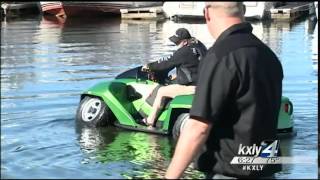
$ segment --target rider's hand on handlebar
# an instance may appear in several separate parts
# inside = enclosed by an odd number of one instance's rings
[[[176,74],[172,74],[174,75],[170,75],[169,79],[171,80],[175,80],[177,78]]]
[[[146,72],[148,72],[150,70],[148,66],[148,64],[144,65],[143,65],[141,69],[141,71]]]

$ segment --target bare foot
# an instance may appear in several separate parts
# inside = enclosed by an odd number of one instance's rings
[[[150,125],[152,128],[153,124],[154,123],[149,123],[147,119],[145,118],[143,118],[142,121],[145,125],[149,127]]]

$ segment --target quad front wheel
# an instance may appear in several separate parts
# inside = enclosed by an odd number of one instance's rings
[[[92,97],[86,96],[86,97],[82,99],[79,106],[77,110],[77,116],[76,114],[77,121],[88,126],[93,127],[99,127],[108,125],[109,110],[105,103],[100,99],[96,97]]]

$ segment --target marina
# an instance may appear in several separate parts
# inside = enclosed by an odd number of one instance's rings
[[[21,2],[17,3],[1,2],[1,10],[4,16],[15,17],[24,14],[42,13],[44,15],[52,15],[65,18],[68,16],[70,17],[85,16],[120,16],[125,19],[161,19],[165,18],[175,20],[182,18],[185,19],[203,18],[203,10],[205,6],[205,2],[192,1],[180,2],[122,2],[118,1],[100,2],[83,2],[42,1],[38,2]],[[317,2],[283,2],[279,1],[269,2],[257,2],[245,1],[246,10],[245,17],[249,20],[284,20],[291,21],[297,18],[310,15],[315,13],[317,16]]]
[[[35,13],[27,15],[11,15],[7,12],[1,23],[1,179],[35,178],[84,179],[143,179],[162,178],[173,156],[175,144],[170,137],[127,130],[113,126],[102,128],[91,128],[77,125],[75,118],[81,94],[87,89],[100,82],[113,80],[117,76],[125,71],[172,54],[176,49],[168,39],[179,28],[183,27],[188,29],[192,35],[202,41],[207,48],[211,47],[215,41],[211,36],[201,16],[183,19],[176,21],[166,15],[164,8],[168,2],[164,2],[162,6],[140,2],[134,2],[128,7],[117,8],[117,13],[89,16],[78,16],[79,11],[73,15],[64,10],[64,14],[57,10],[52,13]],[[296,134],[291,137],[279,137],[282,156],[299,158],[305,157],[306,161],[294,164],[284,164],[281,172],[275,174],[275,179],[318,179],[318,165],[315,161],[318,157],[318,30],[317,9],[317,3],[312,3],[316,11],[310,12],[311,7],[305,12],[292,19],[284,20],[263,19],[261,14],[252,18],[253,33],[273,50],[281,62],[284,74],[282,95],[289,98],[293,105],[293,121]],[[182,178],[195,179],[204,178],[204,174],[189,166]],[[128,13],[128,17],[122,16]]]

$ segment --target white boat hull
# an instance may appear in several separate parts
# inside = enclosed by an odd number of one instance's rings
[[[165,2],[163,6],[163,10],[167,18],[178,17],[203,17],[203,10],[205,6],[205,2],[202,2],[190,1],[188,2]],[[248,18],[262,19],[266,17],[266,16],[269,10],[270,13],[270,9],[274,7],[277,2],[251,2],[247,1],[249,2],[244,2],[245,7],[246,5],[246,10],[245,17]]]
[[[163,9],[164,13],[167,18],[182,17],[203,17],[203,10],[205,6],[205,2],[196,2],[191,1],[187,2],[165,2],[163,5]]]
[[[244,4],[246,7],[245,17],[248,18],[252,18],[261,20],[262,19],[266,19],[271,17],[269,17],[270,11],[270,9],[274,8],[277,3],[278,2],[258,2],[260,1],[253,2],[247,1],[249,2],[244,2]]]

